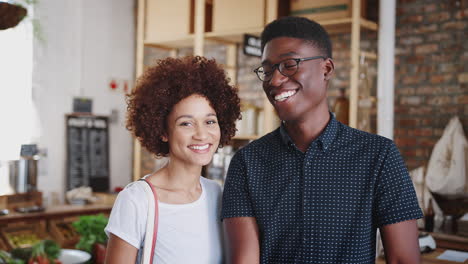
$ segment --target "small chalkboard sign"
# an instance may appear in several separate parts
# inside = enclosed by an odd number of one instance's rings
[[[90,98],[80,97],[77,97],[73,98],[73,112],[78,113],[92,113],[92,99]]]
[[[67,190],[83,186],[90,186],[96,192],[105,192],[109,191],[109,143],[108,118],[104,116],[84,115],[66,115],[66,122],[67,162]]]

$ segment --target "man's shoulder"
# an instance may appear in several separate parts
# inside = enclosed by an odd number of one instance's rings
[[[383,136],[371,133],[354,128],[348,126],[343,124],[341,124],[340,132],[338,138],[339,141],[344,142],[361,143],[372,144],[376,144],[386,146],[392,145],[393,141]]]
[[[245,146],[240,150],[243,152],[250,152],[260,150],[262,150],[266,148],[270,148],[279,146],[279,144],[281,144],[280,140],[279,129],[275,129],[275,130],[271,132],[266,134],[258,139],[254,140]]]

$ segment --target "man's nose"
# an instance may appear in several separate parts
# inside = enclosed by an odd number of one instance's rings
[[[279,68],[277,68],[273,71],[271,80],[269,82],[270,85],[276,87],[280,86],[283,83],[288,79],[288,77],[283,75],[279,70]]]

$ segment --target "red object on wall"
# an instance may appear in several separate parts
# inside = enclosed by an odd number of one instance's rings
[[[111,80],[110,84],[109,85],[112,90],[118,89],[117,88],[117,82],[115,80]]]

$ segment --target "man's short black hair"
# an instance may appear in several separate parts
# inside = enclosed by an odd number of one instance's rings
[[[330,39],[328,34],[322,26],[316,22],[302,17],[295,17],[289,16],[280,18],[268,24],[264,29],[261,35],[261,50],[263,51],[266,44],[272,39],[280,37],[288,37],[302,39],[310,43],[321,51],[323,55],[329,58],[332,58],[332,48]]]

